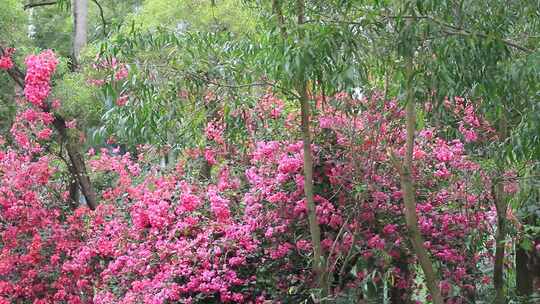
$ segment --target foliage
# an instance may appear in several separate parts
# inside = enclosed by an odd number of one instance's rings
[[[540,266],[539,146],[538,9],[536,1],[381,1],[311,0],[121,1],[105,0],[89,1],[89,41],[76,72],[69,68],[72,19],[68,0],[24,11],[21,1],[7,0],[0,5],[0,104],[0,303],[311,303],[323,294],[330,303],[428,303],[431,299],[405,223],[398,162],[406,153],[405,91],[415,99],[416,129],[412,169],[419,229],[441,282],[439,287],[447,303],[487,303],[500,293],[493,284],[495,253],[503,247],[506,301],[534,302]],[[313,272],[314,254],[306,207],[304,157],[298,102],[305,93],[312,116],[306,138],[312,143],[316,218],[321,234],[329,292],[319,289],[318,274]],[[87,209],[74,181],[70,141],[80,149],[100,201],[95,212]],[[18,71],[27,77],[21,92],[13,80]],[[525,291],[519,278],[531,278],[533,290]],[[497,202],[500,187],[507,208],[502,213]],[[517,256],[525,252],[525,268]]]

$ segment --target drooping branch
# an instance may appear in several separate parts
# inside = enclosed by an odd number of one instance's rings
[[[490,36],[485,33],[474,31],[458,26],[445,22],[439,19],[432,16],[386,16],[386,18],[394,18],[417,19],[424,19],[432,22],[438,25],[444,29],[444,33],[451,35],[471,36],[475,36],[483,38],[489,38]],[[518,44],[508,39],[500,38],[500,41],[508,46],[524,52],[529,53],[533,52],[533,50]]]
[[[12,79],[20,88],[24,88],[25,74],[15,65],[14,64],[12,68],[6,71],[8,74]],[[5,50],[4,47],[0,46],[0,56],[5,56],[8,54]]]

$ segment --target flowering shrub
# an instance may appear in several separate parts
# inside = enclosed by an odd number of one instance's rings
[[[302,143],[294,140],[258,140],[257,133],[264,130],[270,118],[274,124],[294,125],[296,114],[284,115],[284,102],[272,94],[265,95],[251,113],[244,114],[244,121],[251,137],[247,168],[234,161],[241,158],[230,151],[225,125],[216,117],[204,130],[209,143],[203,154],[216,173],[208,182],[188,178],[181,162],[173,172],[164,172],[144,161],[144,153],[134,160],[130,154],[114,155],[103,150],[90,161],[91,171],[111,177],[113,182],[102,192],[100,205],[93,213],[82,207],[72,210],[68,206],[56,171],[50,163],[55,160],[40,145],[52,136],[49,126],[53,120],[52,114],[41,111],[50,91],[50,79],[57,63],[54,53],[47,51],[39,55],[28,57],[25,96],[33,106],[20,112],[12,129],[16,146],[0,149],[0,303],[27,301],[34,303],[262,303],[266,300],[299,302],[309,296],[313,275],[309,270],[311,243],[307,231],[306,204],[304,199]],[[384,100],[378,94],[358,100],[339,94],[332,97],[313,96],[319,115],[314,134],[316,210],[333,296],[339,296],[371,279],[375,285],[385,274],[393,277],[392,298],[408,299],[415,283],[414,258],[407,241],[399,179],[389,159],[389,152],[403,157],[405,136],[403,111],[395,100]],[[467,297],[474,295],[478,282],[489,283],[479,275],[477,265],[491,253],[476,251],[475,245],[482,242],[493,216],[488,204],[490,180],[466,154],[462,141],[444,139],[428,126],[419,132],[414,149],[414,177],[417,193],[417,211],[425,245],[435,258],[444,278],[440,287],[449,303],[464,303]],[[481,126],[469,107],[460,107],[464,100],[455,99],[463,114],[462,132],[466,142],[480,140]],[[117,67],[114,79],[121,80],[127,76],[123,66]],[[506,191],[515,191],[513,184]]]
[[[322,98],[318,99],[320,112],[318,129],[320,146],[314,147],[317,162],[315,176],[318,193],[316,197],[318,219],[323,231],[322,244],[328,258],[329,270],[337,274],[338,281],[334,283],[337,292],[346,285],[347,271],[358,265],[363,265],[347,284],[358,284],[370,273],[376,270],[379,274],[388,272],[394,277],[395,287],[403,291],[405,297],[413,281],[413,275],[406,265],[414,261],[407,243],[403,218],[399,179],[388,158],[388,149],[396,151],[398,155],[403,155],[405,135],[403,113],[395,101],[384,101],[375,94],[371,99],[353,100],[343,95],[337,95],[323,111],[320,105]],[[444,284],[461,288],[444,288],[444,294],[452,301],[459,303],[469,294],[474,294],[478,273],[476,266],[480,260],[490,257],[471,250],[471,244],[476,244],[489,228],[487,217],[489,211],[490,192],[478,187],[475,183],[489,184],[489,180],[476,163],[467,158],[462,144],[459,140],[447,141],[436,136],[432,129],[426,128],[419,133],[414,151],[415,165],[414,175],[417,186],[417,211],[420,216],[420,228],[426,240],[426,246],[439,261],[445,279]],[[249,215],[265,232],[265,237],[270,245],[270,254],[278,257],[304,253],[310,236],[306,234],[305,203],[303,199],[302,152],[300,143],[263,142],[258,144],[251,159],[255,165],[245,172],[252,186],[246,200],[257,211]],[[356,116],[342,112],[339,108],[359,110]],[[296,282],[289,277],[284,277],[282,282]]]

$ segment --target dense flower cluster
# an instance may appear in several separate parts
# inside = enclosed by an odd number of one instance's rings
[[[322,98],[318,98],[319,108],[319,128],[321,145],[312,148],[316,153],[316,187],[320,190],[316,198],[318,219],[323,231],[322,245],[330,261],[329,270],[341,278],[336,284],[336,293],[348,283],[343,281],[353,264],[342,266],[351,257],[361,257],[368,265],[347,284],[359,284],[371,273],[381,274],[388,272],[394,277],[395,287],[402,290],[401,296],[406,297],[415,278],[407,266],[414,258],[407,246],[399,180],[388,159],[388,149],[394,149],[399,156],[404,154],[405,131],[402,110],[395,101],[385,101],[375,94],[371,99],[353,100],[340,95],[335,97],[325,109],[321,108]],[[489,191],[479,190],[475,183],[489,184],[489,179],[479,170],[479,166],[467,158],[463,145],[459,140],[447,141],[438,137],[432,129],[427,128],[419,132],[414,151],[415,165],[414,176],[418,190],[418,210],[421,230],[424,235],[428,249],[437,257],[445,278],[444,285],[457,287],[443,290],[451,303],[462,303],[468,294],[474,294],[479,273],[476,268],[480,261],[489,258],[489,253],[477,254],[465,245],[467,241],[475,241],[489,229],[488,215],[494,213],[486,202],[491,199]],[[245,173],[253,186],[247,196],[248,210],[255,209],[247,218],[254,218],[253,223],[265,228],[265,237],[270,243],[269,255],[278,257],[303,251],[310,235],[303,233],[303,241],[291,240],[290,235],[299,236],[306,226],[305,203],[303,199],[302,152],[300,143],[264,142],[257,144],[252,159],[255,165]],[[350,116],[338,110],[340,106],[363,109],[358,116]],[[294,282],[293,278],[285,276],[282,282]],[[289,245],[297,243],[296,251]],[[346,217],[343,210],[349,210]]]
[[[25,62],[27,66],[24,93],[28,101],[39,107],[43,107],[46,100],[51,90],[50,84],[51,78],[55,70],[58,63],[58,60],[55,55],[50,49],[37,55],[31,55],[26,58]]]

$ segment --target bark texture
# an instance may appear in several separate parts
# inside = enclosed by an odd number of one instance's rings
[[[496,291],[495,304],[502,304],[507,302],[506,295],[504,277],[504,263],[505,249],[506,227],[506,216],[508,205],[507,200],[508,198],[504,191],[504,188],[502,180],[496,180],[492,189],[493,199],[494,197],[497,216],[497,230],[495,238],[496,245],[493,275],[493,279],[494,287]],[[499,138],[501,141],[505,141],[507,137],[507,122],[504,108],[498,126]],[[498,178],[502,178],[504,173],[502,168],[497,171]]]
[[[73,18],[74,25],[73,38],[73,45],[72,54],[74,63],[74,67],[78,65],[81,51],[87,42],[88,22],[88,0],[72,0]]]
[[[311,235],[313,250],[313,270],[316,276],[321,293],[323,299],[328,292],[328,283],[325,264],[322,253],[321,240],[321,233],[316,214],[316,209],[314,199],[313,166],[313,157],[311,147],[310,111],[306,80],[304,76],[300,74],[299,84],[297,90],[300,96],[301,118],[301,126],[303,145],[304,169],[304,191],[306,200],[310,233]],[[305,8],[304,0],[297,0],[297,26],[302,27],[305,22],[304,16]],[[304,39],[302,31],[300,29],[299,40]]]
[[[412,58],[407,67],[408,82],[407,86],[406,103],[406,129],[407,133],[406,142],[406,155],[403,163],[398,165],[405,209],[404,211],[406,223],[412,248],[424,273],[426,284],[431,295],[434,304],[443,304],[444,301],[440,291],[438,277],[434,269],[428,252],[424,246],[424,241],[418,226],[418,222],[416,210],[416,192],[412,175],[413,171],[413,155],[415,132],[416,122],[415,101],[412,84]]]

